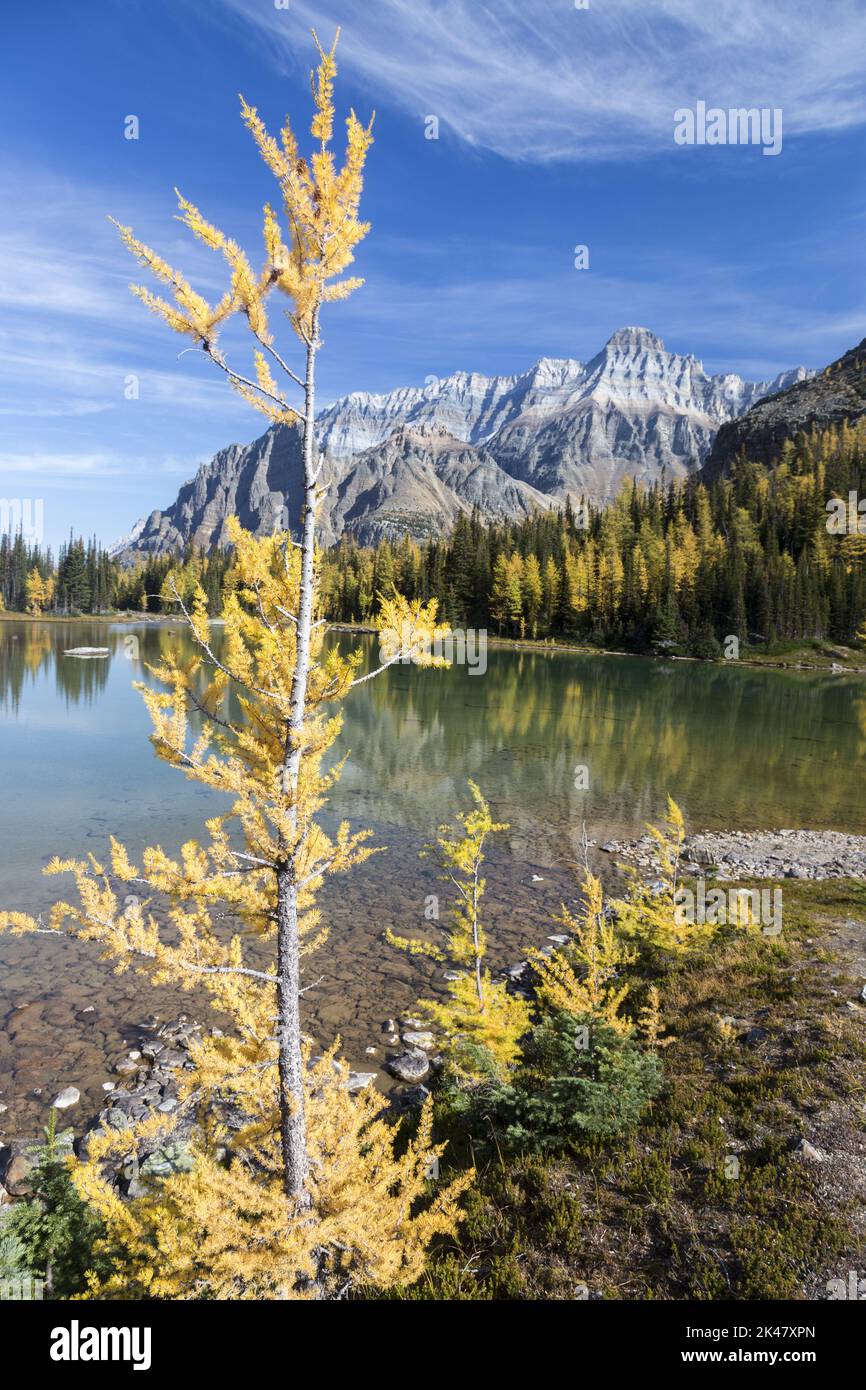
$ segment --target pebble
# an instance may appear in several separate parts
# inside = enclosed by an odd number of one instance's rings
[[[821,1163],[826,1160],[827,1155],[803,1137],[795,1147],[794,1152],[798,1157],[808,1162]]]
[[[76,1105],[80,1100],[80,1092],[75,1086],[67,1086],[56,1096],[52,1104],[54,1109],[64,1109]]]

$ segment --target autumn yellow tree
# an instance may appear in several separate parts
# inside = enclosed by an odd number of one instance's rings
[[[323,626],[313,626],[298,786],[286,776],[285,749],[296,660],[301,554],[280,535],[255,539],[229,520],[235,558],[223,611],[223,642],[217,654],[203,589],[196,584],[191,608],[179,598],[197,652],[191,659],[171,648],[152,670],[160,688],[141,687],[153,721],[156,753],[193,779],[230,797],[229,809],[207,821],[207,842],[188,841],[174,858],[158,846],[145,850],[138,865],[114,838],[107,860],[52,860],[47,872],[73,874],[77,899],[55,903],[47,924],[19,913],[2,914],[0,924],[13,930],[67,932],[97,943],[119,972],[136,963],[153,981],[203,987],[234,1027],[205,1037],[191,1050],[195,1068],[181,1081],[179,1110],[91,1138],[87,1161],[74,1169],[75,1183],[106,1221],[111,1249],[124,1251],[117,1277],[94,1290],[112,1297],[130,1280],[144,1297],[275,1297],[327,1291],[352,1277],[370,1282],[416,1278],[431,1235],[453,1228],[459,1184],[434,1195],[425,1176],[435,1154],[427,1114],[409,1150],[397,1157],[381,1096],[348,1097],[346,1068],[333,1053],[318,1062],[300,1037],[297,1063],[301,1102],[287,1087],[281,1032],[285,983],[279,946],[288,863],[297,892],[298,962],[328,939],[314,900],[324,875],[343,871],[370,854],[367,831],[352,835],[345,823],[329,838],[315,818],[342,765],[324,772],[321,761],[340,731],[340,716],[334,705],[358,678],[359,656],[323,650]],[[195,1169],[130,1203],[118,1199],[109,1178],[143,1146],[166,1142],[190,1107],[199,1118]],[[303,1115],[304,1184],[298,1193],[285,1182],[285,1119]],[[393,630],[383,642],[383,664],[400,656],[393,634],[415,619],[426,635],[426,610],[393,599],[383,607]],[[220,1118],[229,1108],[242,1122],[230,1135]],[[239,926],[231,933],[220,926],[226,912]],[[216,1155],[228,1146],[230,1171]],[[172,575],[167,590],[179,593]]]
[[[666,814],[662,828],[647,824],[656,875],[655,882],[649,883],[635,865],[622,865],[627,887],[625,895],[611,904],[617,914],[619,930],[627,937],[676,955],[684,955],[707,942],[716,930],[715,925],[691,920],[680,908],[683,851],[686,837],[685,824],[681,809],[672,797],[668,796]]]
[[[132,290],[179,334],[188,336],[227,377],[233,389],[273,423],[298,425],[302,434],[304,489],[300,507],[300,543],[287,536],[281,541],[287,572],[298,563],[296,606],[279,613],[280,625],[267,639],[282,642],[280,678],[290,682],[288,706],[281,705],[281,783],[288,804],[278,846],[277,973],[280,981],[278,1030],[280,1065],[284,1103],[282,1119],[286,1189],[297,1197],[303,1193],[307,1171],[299,1006],[301,898],[308,885],[298,857],[311,832],[301,810],[304,757],[316,755],[316,738],[306,733],[314,619],[317,511],[324,496],[315,442],[315,373],[323,305],[346,298],[363,283],[356,277],[343,277],[370,225],[358,218],[365,162],[372,139],[372,121],[365,127],[351,110],[346,122],[346,155],[339,170],[332,151],[336,38],[327,52],[314,36],[320,61],[311,81],[315,110],[310,129],[316,146],[307,160],[287,120],[278,140],[271,136],[257,111],[241,99],[242,117],[280,189],[285,227],[270,204],[264,210],[265,263],[258,275],[240,246],[205,219],[198,208],[178,193],[181,221],[207,246],[223,255],[231,272],[230,285],[216,307],[208,304],[185,279],[125,227],[119,228],[126,246],[174,293],[173,305],[137,285]],[[243,314],[253,341],[254,379],[232,366],[218,342],[219,329],[232,314]],[[296,373],[277,344],[269,324],[268,301],[275,294],[288,300],[287,317],[304,353],[303,376]],[[416,611],[398,619],[398,630],[414,631],[435,610]],[[284,645],[289,626],[293,636],[290,658]],[[245,671],[228,671],[243,683]],[[328,697],[341,694],[339,679]]]
[[[36,616],[52,603],[54,597],[55,587],[53,575],[43,576],[35,565],[28,574],[25,584],[27,612]]]
[[[153,1288],[179,1296],[271,1296],[327,1287],[347,1271],[372,1281],[417,1275],[422,1250],[433,1234],[454,1226],[456,1188],[433,1197],[424,1178],[434,1152],[425,1116],[415,1142],[398,1158],[378,1100],[364,1097],[347,1110],[345,1069],[334,1056],[315,1064],[301,1030],[302,960],[328,937],[314,901],[325,874],[344,871],[370,854],[367,832],[326,835],[316,818],[343,764],[324,772],[321,761],[340,731],[339,702],[354,685],[405,657],[430,665],[430,647],[445,631],[435,624],[435,604],[409,603],[394,593],[382,603],[381,664],[360,676],[360,652],[345,658],[324,647],[325,623],[318,613],[316,517],[323,493],[314,437],[315,372],[321,306],[350,294],[360,281],[339,278],[368,227],[357,218],[370,129],[349,114],[345,163],[338,171],[331,148],[335,59],[317,43],[320,65],[312,76],[314,153],[305,160],[287,123],[277,143],[243,100],[242,116],[281,189],[288,241],[272,208],[264,211],[265,266],[256,276],[242,250],[181,197],[181,221],[229,262],[231,284],[215,309],[126,227],[123,241],[174,293],[173,305],[135,286],[145,304],[207,354],[242,396],[274,422],[295,424],[302,432],[305,481],[298,540],[286,532],[253,539],[232,518],[233,569],[224,605],[221,643],[212,631],[198,574],[169,575],[165,589],[189,626],[194,655],[169,651],[152,671],[159,689],[141,687],[153,721],[152,741],[159,756],[201,784],[228,795],[228,809],[207,822],[208,842],[189,841],[174,859],[158,846],[145,850],[138,866],[115,840],[107,860],[53,861],[48,871],[73,873],[78,901],[56,903],[47,925],[18,913],[2,914],[0,925],[16,931],[67,931],[98,943],[120,971],[137,962],[154,980],[204,986],[235,1027],[198,1045],[185,1102],[206,1119],[230,1104],[244,1121],[229,1145],[235,1200],[215,1155],[224,1144],[215,1121],[201,1131],[194,1173],[180,1176],[164,1192],[121,1205],[104,1177],[104,1165],[172,1126],[172,1117],[160,1116],[126,1132],[97,1139],[75,1179],[105,1217],[113,1239],[145,1278],[149,1252],[162,1251]],[[305,352],[304,376],[294,374],[270,333],[266,303],[275,292],[289,299],[288,319]],[[218,342],[219,327],[234,313],[243,313],[254,342],[255,380],[231,367]],[[227,911],[245,930],[227,934],[219,924]],[[376,1220],[359,1194],[362,1188],[380,1204]],[[292,385],[303,393],[301,410],[288,400]],[[168,900],[168,922],[153,906]]]
[[[605,1022],[616,1031],[625,1034],[632,1030],[632,1022],[621,1011],[629,991],[629,984],[622,979],[625,969],[636,961],[637,952],[629,947],[605,912],[601,881],[588,872],[584,883],[585,903],[578,917],[564,904],[559,922],[571,939],[564,948],[545,955],[535,948],[528,954],[538,978],[537,997],[545,1005],[582,1017],[589,1017]]]
[[[489,807],[476,783],[469,782],[474,808],[459,815],[460,833],[443,826],[437,838],[437,851],[443,878],[456,893],[450,913],[450,928],[440,928],[437,941],[401,937],[389,929],[385,934],[390,944],[412,955],[421,955],[453,966],[456,978],[449,980],[446,1000],[421,1000],[418,1006],[442,1033],[444,1049],[453,1073],[461,1080],[474,1081],[491,1074],[503,1075],[519,1057],[519,1040],[530,1024],[529,1007],[523,999],[510,995],[504,982],[493,980],[485,963],[487,942],[479,911],[486,885],[481,873],[487,837],[509,827],[493,820]]]

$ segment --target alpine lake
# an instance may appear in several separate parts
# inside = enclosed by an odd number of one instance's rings
[[[422,854],[439,827],[469,805],[468,778],[476,781],[507,830],[490,842],[484,912],[494,969],[509,964],[556,932],[560,904],[577,898],[585,826],[591,866],[609,880],[616,865],[596,848],[610,839],[635,837],[664,814],[668,793],[681,805],[689,830],[806,828],[865,833],[866,677],[489,646],[484,674],[459,665],[440,671],[399,664],[350,693],[335,754],[349,758],[322,822],[371,829],[383,852],[326,885],[319,900],[331,938],[307,964],[306,1029],[323,1048],[339,1034],[344,1054],[356,1070],[377,1071],[385,1088],[383,1022],[411,1011],[416,999],[442,988],[442,966],[398,953],[382,939],[386,926],[404,935],[425,929],[425,906],[436,893],[443,918],[450,901],[433,857]],[[189,838],[207,838],[203,822],[229,803],[156,758],[148,739],[149,720],[133,681],[150,681],[145,666],[190,637],[172,621],[54,623],[21,619],[0,622],[0,844],[0,908],[45,915],[56,898],[73,896],[71,880],[41,874],[51,857],[106,856],[110,834],[125,844],[134,863],[148,844],[174,852]],[[77,1125],[104,1105],[103,1087],[150,1017],[208,1019],[205,997],[151,984],[133,971],[118,976],[92,946],[65,938],[0,936],[0,1104],[0,1139],[40,1131],[54,1095],[65,1085],[78,1086],[82,1099],[69,1121]],[[379,662],[375,638],[340,632],[327,639],[363,649],[368,669]],[[65,654],[73,647],[108,648],[106,656],[83,658]]]

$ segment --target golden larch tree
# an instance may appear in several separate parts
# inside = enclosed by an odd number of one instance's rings
[[[475,782],[468,782],[474,808],[459,815],[460,832],[441,826],[435,847],[444,879],[455,892],[448,928],[439,929],[437,940],[404,938],[387,929],[385,935],[389,944],[412,955],[424,956],[452,966],[455,978],[449,979],[445,1001],[420,1000],[418,1006],[442,1033],[443,1046],[451,1072],[458,1080],[472,1083],[492,1074],[503,1077],[520,1057],[519,1040],[529,1027],[530,1011],[526,1001],[509,993],[505,981],[494,981],[486,964],[487,940],[481,919],[480,907],[486,884],[481,872],[488,836],[509,829],[507,824],[494,821],[488,804]]]
[[[188,841],[175,859],[158,847],[145,850],[138,866],[114,839],[108,860],[53,861],[48,871],[73,873],[79,901],[56,903],[48,925],[19,913],[0,914],[0,930],[70,932],[97,942],[119,971],[135,962],[155,980],[203,986],[234,1027],[197,1043],[179,1114],[192,1105],[200,1118],[196,1169],[129,1203],[119,1202],[105,1176],[105,1164],[172,1130],[178,1116],[158,1115],[139,1126],[94,1140],[75,1181],[104,1215],[112,1243],[156,1294],[179,1296],[276,1296],[326,1288],[349,1276],[377,1282],[417,1276],[428,1239],[453,1227],[461,1182],[434,1195],[425,1177],[435,1150],[426,1113],[415,1138],[398,1158],[380,1097],[347,1098],[347,1069],[332,1052],[316,1062],[301,1031],[302,959],[328,938],[314,901],[325,875],[345,870],[371,854],[367,832],[352,834],[345,824],[330,838],[316,820],[343,763],[324,771],[322,759],[341,731],[339,702],[355,684],[404,659],[436,665],[429,648],[446,630],[436,625],[436,604],[408,603],[394,592],[381,603],[382,656],[376,671],[360,676],[361,653],[344,656],[324,646],[325,625],[318,613],[316,518],[323,494],[315,440],[315,367],[322,305],[345,297],[362,282],[341,276],[368,227],[357,217],[371,129],[349,113],[345,162],[338,170],[331,148],[335,59],[316,42],[320,65],[312,76],[314,153],[302,158],[288,122],[277,142],[243,99],[242,116],[281,189],[286,231],[269,205],[264,212],[265,265],[257,276],[244,252],[180,196],[181,219],[206,245],[224,254],[232,274],[226,294],[214,308],[158,255],[121,227],[124,243],[173,292],[173,304],[138,286],[133,291],[174,330],[193,339],[247,401],[275,423],[297,425],[303,440],[304,481],[299,540],[284,532],[255,539],[229,520],[234,560],[224,604],[221,644],[211,631],[206,596],[196,573],[169,574],[164,593],[177,604],[192,636],[192,656],[170,650],[152,671],[160,688],[141,687],[153,721],[156,753],[189,777],[229,797],[229,809],[207,821],[208,842]],[[305,374],[294,373],[268,327],[267,304],[274,292],[289,299],[288,321],[304,347]],[[221,325],[240,312],[254,340],[254,377],[231,366],[217,341]],[[218,1119],[228,1103],[242,1122],[229,1143],[231,1181],[215,1155],[227,1144]],[[244,928],[229,934],[219,926],[227,911]],[[303,393],[300,410],[288,399],[293,388]]]
[[[314,617],[317,512],[323,497],[315,438],[315,371],[320,342],[320,315],[324,304],[344,299],[363,284],[357,277],[343,277],[370,225],[359,219],[364,167],[372,138],[372,120],[366,127],[351,110],[346,120],[346,153],[340,169],[332,152],[336,37],[326,52],[314,34],[320,64],[311,78],[314,112],[310,129],[316,147],[308,159],[303,156],[288,120],[275,140],[256,110],[241,99],[242,116],[281,191],[285,228],[271,205],[264,206],[265,264],[258,275],[237,243],[205,219],[198,208],[179,194],[180,218],[201,242],[223,255],[231,272],[230,285],[216,307],[207,303],[185,279],[125,227],[119,228],[126,246],[174,293],[173,305],[137,285],[132,291],[178,333],[189,337],[223,371],[234,389],[274,424],[297,424],[302,434],[304,493],[300,508],[299,566],[296,607],[281,614],[277,637],[283,643],[291,626],[291,654],[283,644],[282,676],[289,680],[290,698],[281,708],[281,784],[287,803],[278,849],[277,970],[279,981],[279,1061],[283,1101],[282,1122],[286,1188],[297,1197],[303,1193],[307,1173],[299,1000],[301,897],[309,886],[298,858],[310,832],[300,810],[303,757],[316,754],[315,738],[305,733]],[[253,341],[254,378],[234,369],[220,347],[217,333],[226,320],[237,312],[244,316]],[[275,293],[289,300],[288,319],[305,353],[303,376],[293,370],[276,343],[269,323],[268,302]],[[435,618],[435,607],[407,617],[408,631]],[[283,543],[287,568],[296,544],[287,535]],[[335,686],[333,698],[345,692]]]

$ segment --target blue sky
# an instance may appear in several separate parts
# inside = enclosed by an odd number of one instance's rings
[[[110,0],[44,0],[38,8],[10,2],[4,9],[3,142],[0,157],[0,497],[44,499],[46,540],[55,545],[70,527],[112,541],[140,515],[172,500],[180,483],[220,446],[260,434],[262,422],[126,292],[136,271],[106,218],[110,212],[177,264],[213,299],[222,289],[222,265],[174,223],[174,185],[259,259],[261,205],[274,194],[272,183],[237,115],[240,90],[276,130],[288,111],[297,131],[307,131],[311,24],[326,38],[341,23],[339,105],[378,113],[364,201],[374,228],[357,259],[367,285],[348,303],[329,310],[320,369],[322,402],[354,389],[385,390],[458,369],[508,373],[524,370],[542,355],[587,358],[622,324],[644,324],[713,371],[733,370],[757,380],[794,365],[823,366],[866,334],[864,161],[866,5],[854,0],[589,0],[585,10],[566,0],[293,0]],[[782,108],[783,152],[767,158],[758,147],[680,147],[673,144],[674,111],[701,100],[711,105]],[[589,246],[590,270],[573,269],[575,245]],[[139,117],[139,140],[123,138],[128,115]],[[425,139],[425,117],[439,117],[439,140]],[[139,399],[124,399],[129,374],[139,378]]]

